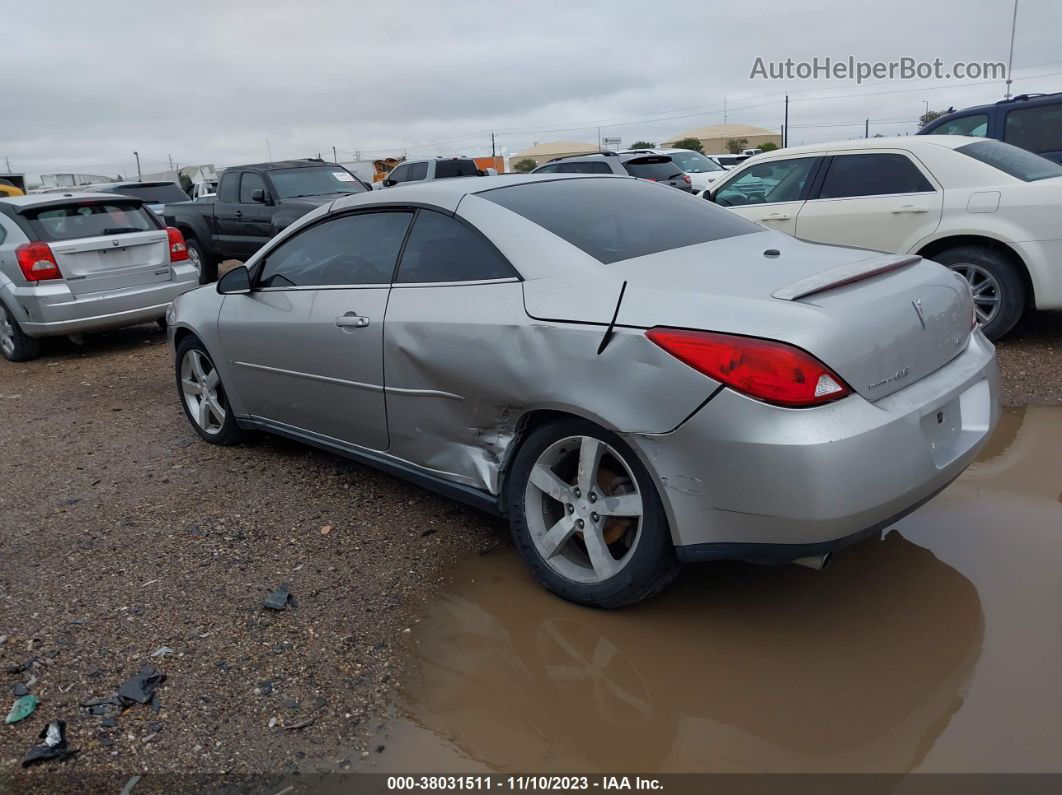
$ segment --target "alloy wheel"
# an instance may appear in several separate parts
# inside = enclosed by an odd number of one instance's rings
[[[201,256],[197,247],[193,245],[186,245],[187,251],[188,259],[195,269],[201,278],[203,272]]]
[[[609,444],[591,436],[571,436],[553,443],[541,453],[531,470],[525,490],[525,507],[527,526],[536,549],[546,563],[561,576],[577,582],[594,583],[606,581],[620,572],[632,558],[641,536],[644,502],[631,467],[621,454]]]
[[[182,393],[190,416],[200,429],[208,434],[216,434],[222,431],[227,415],[224,407],[224,397],[218,372],[209,358],[203,351],[193,348],[186,351],[182,359],[180,372]]]
[[[4,306],[0,303],[0,347],[7,356],[13,356],[15,348],[15,331],[12,319]]]
[[[1001,287],[995,276],[987,269],[980,265],[972,263],[957,263],[948,266],[953,270],[960,274],[969,284],[972,294],[978,322],[982,326],[986,326],[995,318],[999,311],[1001,300]]]

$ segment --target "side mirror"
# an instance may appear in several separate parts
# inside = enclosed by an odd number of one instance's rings
[[[251,190],[251,198],[253,202],[267,204],[267,198],[264,189],[260,188]]]
[[[383,187],[391,187],[397,184],[397,181],[393,179],[388,178],[382,181]]]
[[[223,295],[236,294],[248,294],[250,291],[250,279],[249,272],[246,266],[240,265],[222,276],[217,283],[216,288],[218,293]]]
[[[475,172],[475,176],[483,177],[488,175],[486,170],[482,169],[477,169]]]

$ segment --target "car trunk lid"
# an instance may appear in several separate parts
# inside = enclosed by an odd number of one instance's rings
[[[77,295],[138,286],[171,280],[172,273],[170,265],[167,234],[164,229],[108,236],[100,236],[50,243],[60,270],[72,293]]]

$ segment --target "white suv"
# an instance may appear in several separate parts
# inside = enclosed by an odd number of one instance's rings
[[[392,187],[403,183],[425,181],[446,178],[476,176],[484,176],[487,172],[478,168],[474,160],[467,158],[459,158],[455,157],[405,161],[396,166],[381,183],[384,188]]]
[[[969,282],[984,334],[998,340],[1011,329],[1026,309],[1062,309],[1062,165],[1000,141],[962,136],[921,136],[869,139],[782,149],[756,156],[731,171],[713,185],[705,197],[759,223],[809,241],[920,255],[955,269]]]

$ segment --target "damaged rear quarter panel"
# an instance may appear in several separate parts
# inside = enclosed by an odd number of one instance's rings
[[[524,415],[545,408],[585,418],[617,432],[663,433],[676,427],[708,397],[716,383],[677,361],[647,340],[640,329],[618,329],[603,354],[596,354],[605,326],[535,320],[524,312],[523,283],[517,282],[436,286],[396,286],[390,294],[386,320],[384,362],[391,454],[449,478],[497,494],[500,473]]]

